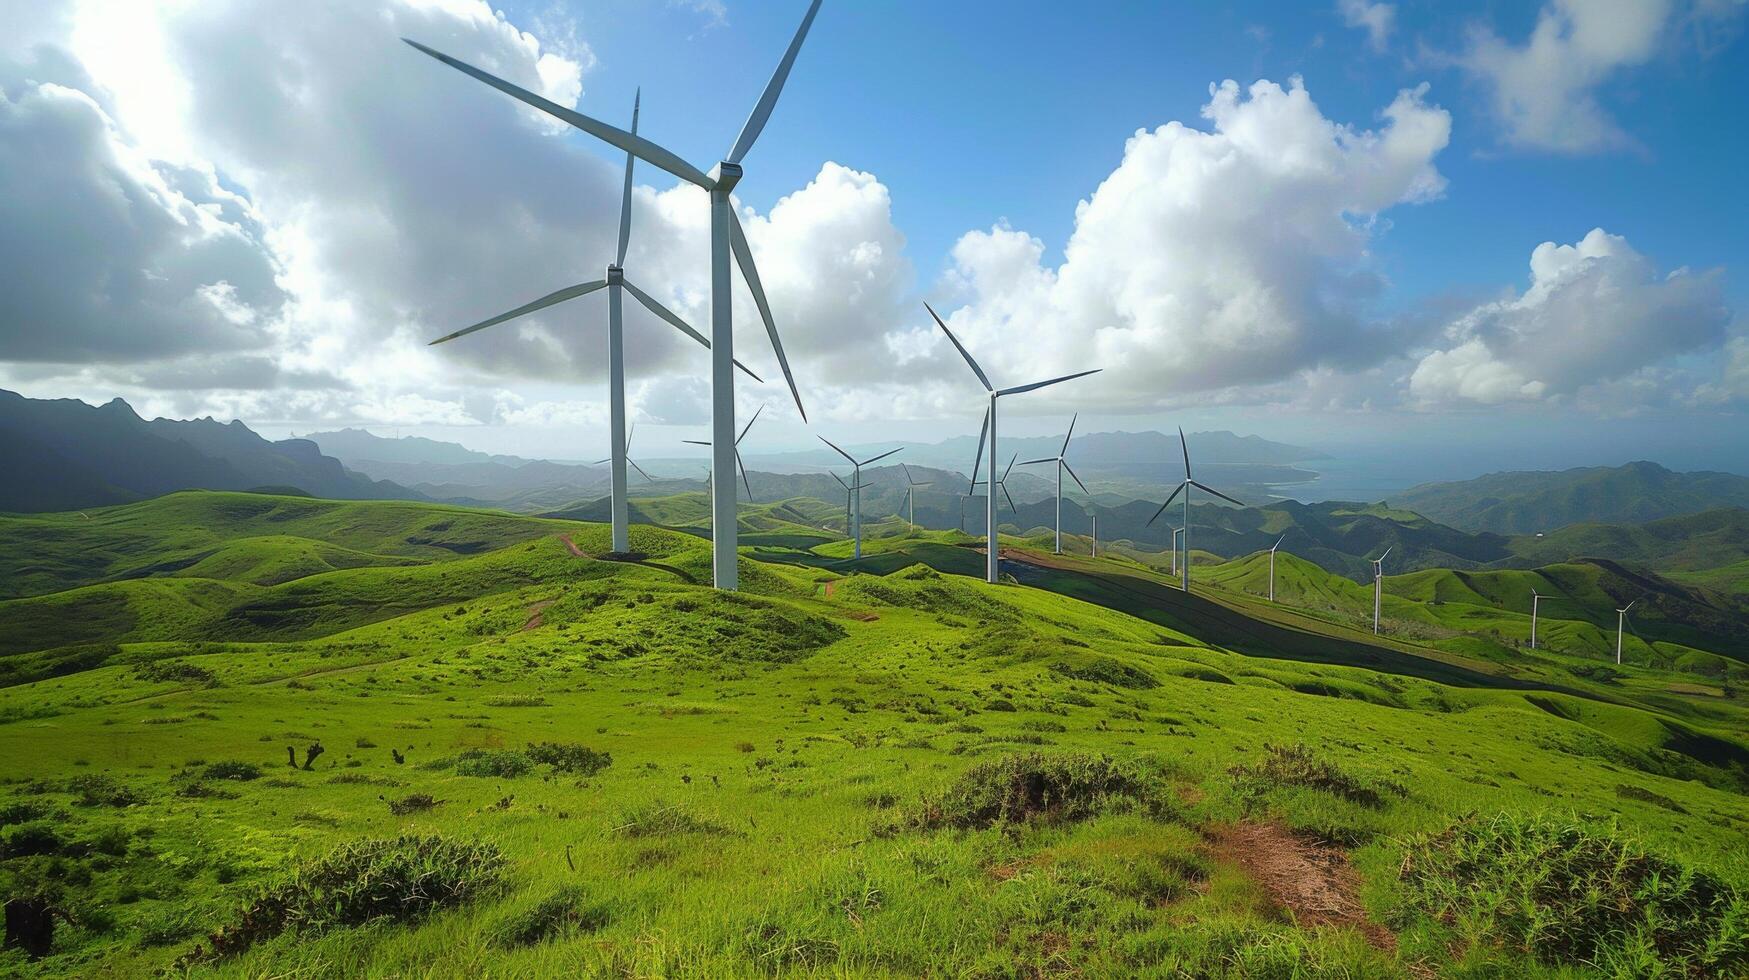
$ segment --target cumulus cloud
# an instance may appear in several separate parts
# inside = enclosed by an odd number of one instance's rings
[[[1402,91],[1383,111],[1379,129],[1360,129],[1326,118],[1297,77],[1286,87],[1264,80],[1243,91],[1231,81],[1212,87],[1203,115],[1213,127],[1207,132],[1175,122],[1133,135],[1116,170],[1076,209],[1076,223],[1060,267],[1046,267],[1042,241],[1004,225],[968,234],[957,242],[945,288],[968,299],[949,321],[997,377],[1019,381],[1084,366],[1104,366],[1096,392],[1102,405],[1139,411],[1180,402],[1189,396],[1238,386],[1272,383],[1319,365],[1361,365],[1382,356],[1366,312],[1382,283],[1369,267],[1368,251],[1385,210],[1438,197],[1445,185],[1433,162],[1450,138],[1450,116],[1426,101],[1425,87]],[[951,357],[922,336],[895,338],[894,350]]]
[[[1476,27],[1457,63],[1488,87],[1492,109],[1507,143],[1531,149],[1579,154],[1629,143],[1629,139],[1598,101],[1597,88],[1619,71],[1649,60],[1677,8],[1675,0],[1619,0],[1611,3],[1554,0],[1542,8],[1530,36],[1520,45],[1502,38],[1486,27]]]
[[[1366,30],[1370,47],[1377,51],[1383,51],[1395,24],[1396,4],[1363,0],[1338,0],[1337,9],[1348,27]]]
[[[1422,404],[1535,402],[1565,398],[1606,383],[1625,398],[1643,400],[1640,392],[1669,387],[1657,370],[1668,359],[1693,351],[1719,347],[1731,315],[1723,303],[1720,272],[1679,269],[1663,275],[1623,239],[1598,228],[1571,246],[1544,242],[1530,255],[1531,284],[1524,294],[1485,304],[1455,320],[1446,328],[1442,345],[1420,357],[1409,381],[1410,394]]]

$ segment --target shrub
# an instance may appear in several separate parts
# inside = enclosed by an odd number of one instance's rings
[[[237,761],[222,761],[209,764],[203,769],[202,778],[239,781],[249,781],[261,777],[261,769],[255,764]]]
[[[462,753],[453,759],[453,769],[457,775],[490,778],[514,778],[525,774],[532,770],[534,764],[526,754],[515,750],[495,750],[473,749]]]
[[[416,793],[399,800],[388,801],[388,807],[393,815],[403,815],[430,810],[442,802],[425,793]]]
[[[238,954],[252,945],[293,929],[313,933],[380,920],[402,923],[414,922],[439,909],[466,902],[499,889],[504,881],[506,860],[496,846],[488,843],[455,841],[439,836],[405,835],[397,838],[364,840],[342,845],[324,856],[294,869],[285,879],[260,891],[245,905],[238,920],[210,934],[207,948],[196,947],[194,960]]]
[[[533,763],[551,766],[556,772],[589,777],[612,764],[611,754],[604,752],[598,752],[576,743],[529,743],[526,754]]]
[[[1232,767],[1229,771],[1241,788],[1242,794],[1249,803],[1268,789],[1278,786],[1298,786],[1330,793],[1343,799],[1370,808],[1380,808],[1384,801],[1379,791],[1318,756],[1302,743],[1289,746],[1265,746],[1266,757],[1256,765]],[[1385,787],[1401,796],[1404,792],[1400,787]]]
[[[150,682],[168,682],[210,684],[215,681],[215,675],[209,669],[184,661],[172,659],[146,662],[135,667],[135,674],[139,679]]]
[[[484,701],[485,705],[491,707],[541,707],[548,706],[549,702],[544,698],[537,695],[497,695],[488,697]]]
[[[616,821],[614,831],[635,838],[673,836],[685,834],[699,834],[715,836],[731,836],[735,832],[713,821],[697,817],[682,808],[657,800],[647,804],[622,810]]]
[[[1156,804],[1162,799],[1157,778],[1134,765],[1117,762],[1109,757],[1075,753],[1051,755],[1033,753],[1011,755],[972,767],[940,796],[925,798],[905,819],[905,824],[922,829],[949,827],[964,829],[989,827],[996,824],[1035,821],[1072,821],[1087,818],[1116,803]]]
[[[1490,940],[1510,944],[1549,964],[1598,967],[1605,975],[1650,975],[1654,966],[1663,975],[1742,976],[1749,970],[1749,897],[1711,875],[1646,851],[1641,845],[1582,824],[1504,814],[1485,821],[1475,818],[1411,841],[1401,870],[1409,903],[1443,922],[1461,921]]]
[[[144,800],[139,794],[112,777],[99,774],[87,774],[71,778],[66,785],[67,791],[75,796],[75,802],[82,806],[107,806],[120,808],[140,803]]]
[[[1151,689],[1159,686],[1159,681],[1152,675],[1140,669],[1111,658],[1098,656],[1089,656],[1074,662],[1057,662],[1050,668],[1061,675],[1077,680],[1107,684],[1128,689]]]
[[[590,903],[585,892],[578,886],[565,886],[529,908],[504,916],[490,931],[495,942],[502,946],[513,947],[534,945],[568,933],[597,931],[608,923],[610,917],[605,906]]]

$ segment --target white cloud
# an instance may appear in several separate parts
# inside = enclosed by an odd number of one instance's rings
[[[1367,256],[1380,213],[1395,205],[1434,199],[1445,185],[1433,162],[1450,137],[1449,114],[1425,102],[1425,88],[1403,91],[1383,111],[1379,130],[1357,129],[1325,118],[1298,79],[1285,88],[1264,80],[1243,91],[1231,81],[1213,87],[1203,114],[1214,126],[1206,133],[1175,122],[1131,137],[1119,166],[1076,211],[1076,226],[1058,268],[1043,265],[1044,243],[1006,225],[968,234],[956,244],[946,286],[970,299],[949,322],[996,376],[1009,383],[1085,367],[1105,367],[1096,384],[1058,388],[1061,398],[1091,398],[1113,410],[1148,410],[1233,387],[1272,383],[1317,365],[1365,363],[1384,355],[1365,315],[1380,285]],[[909,352],[923,348],[921,338],[898,338],[892,348]],[[933,358],[952,358],[942,341]]]
[[[1370,47],[1377,51],[1384,50],[1395,24],[1396,4],[1363,0],[1338,0],[1337,9],[1347,26],[1366,30]]]
[[[1532,402],[1571,397],[1609,382],[1622,397],[1659,386],[1661,376],[1650,372],[1669,359],[1696,350],[1714,349],[1722,342],[1730,315],[1722,301],[1719,272],[1679,269],[1663,275],[1623,239],[1596,228],[1575,245],[1540,244],[1530,256],[1531,285],[1522,295],[1485,304],[1454,320],[1445,330],[1443,346],[1421,356],[1409,381],[1410,394],[1422,404]],[[1593,392],[1590,402],[1601,406],[1611,401]]]

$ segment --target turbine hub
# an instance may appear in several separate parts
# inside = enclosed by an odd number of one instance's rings
[[[607,265],[604,277],[606,284],[610,286],[618,286],[623,284],[623,270],[619,265],[611,264]]]
[[[715,190],[726,192],[731,191],[741,178],[743,172],[741,166],[737,164],[724,161],[719,163],[706,175],[712,180]]]

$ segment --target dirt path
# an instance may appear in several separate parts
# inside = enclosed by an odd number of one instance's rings
[[[1359,880],[1344,851],[1331,845],[1306,841],[1278,823],[1244,823],[1219,829],[1210,839],[1215,858],[1239,866],[1264,889],[1270,900],[1287,911],[1299,927],[1351,927],[1361,932],[1372,946],[1388,952],[1396,950],[1395,936],[1387,929],[1367,919],[1358,897]]]
[[[560,539],[566,546],[572,555],[576,557],[592,557],[581,551],[569,534],[560,534]]]
[[[529,631],[540,627],[543,622],[543,613],[546,608],[552,605],[555,600],[541,600],[527,607],[529,617],[522,627],[522,631]]]

